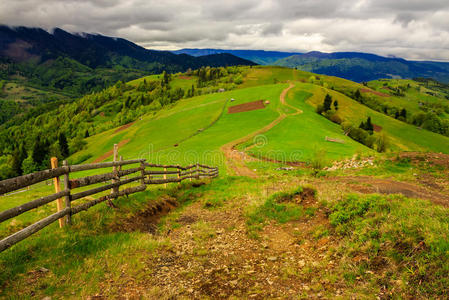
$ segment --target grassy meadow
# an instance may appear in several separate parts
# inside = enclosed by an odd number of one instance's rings
[[[449,138],[405,123],[373,110],[344,94],[365,87],[357,83],[335,77],[312,74],[288,67],[241,67],[244,82],[227,91],[185,98],[143,115],[131,123],[86,138],[86,147],[67,158],[71,164],[111,161],[113,144],[120,144],[119,153],[125,159],[145,158],[152,163],[188,165],[196,162],[219,167],[220,176],[215,179],[148,187],[146,191],[114,200],[115,208],[102,203],[73,217],[73,226],[59,229],[57,222],[0,254],[0,298],[10,299],[53,298],[110,298],[189,299],[306,298],[349,299],[448,299],[449,245],[449,208],[445,203],[449,196],[446,160],[449,152]],[[369,116],[374,124],[381,126],[390,142],[387,153],[379,153],[346,136],[339,125],[316,113],[316,107],[322,103],[326,94],[338,101],[338,116],[357,125]],[[54,212],[57,204],[51,203],[0,224],[0,239]],[[49,182],[34,185],[28,190],[0,196],[0,212],[53,192],[54,188]],[[233,176],[233,170],[223,151],[223,146],[248,136],[231,153],[247,152],[254,158],[242,162],[242,167],[254,172],[255,176]],[[390,80],[389,84],[411,85],[405,97],[385,97],[384,101],[393,101],[413,112],[419,111],[420,94],[427,92],[415,82]],[[228,107],[258,100],[270,101],[263,109],[229,114]],[[196,77],[176,73],[170,82],[171,87],[187,89],[198,82]],[[361,166],[329,170],[323,167],[342,160],[355,162]],[[110,172],[109,168],[73,173],[71,178]],[[368,82],[368,88],[384,93],[384,81]],[[145,81],[158,80],[160,75],[152,75],[129,82],[135,87]],[[97,114],[93,122],[110,122],[115,116]],[[419,151],[423,157],[402,157],[402,151]],[[284,105],[280,100],[281,93],[291,84],[295,85],[286,95]],[[441,101],[443,94],[428,95],[427,101]],[[255,138],[253,134],[270,124],[275,125]],[[302,163],[291,169],[278,161]],[[93,198],[78,199],[75,206]],[[326,137],[342,141],[326,142]],[[363,166],[369,158],[372,164]]]

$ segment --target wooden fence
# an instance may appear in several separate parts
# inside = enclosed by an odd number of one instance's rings
[[[65,160],[62,166],[18,177],[0,181],[0,195],[14,191],[53,178],[55,183],[56,193],[42,197],[13,208],[0,212],[0,223],[56,200],[59,202],[57,212],[5,238],[0,241],[0,252],[23,240],[59,219],[60,226],[71,224],[71,217],[99,203],[145,190],[147,185],[160,184],[177,183],[187,179],[214,178],[218,176],[218,168],[206,166],[199,163],[184,167],[177,165],[161,165],[147,163],[143,158],[134,160],[129,160],[77,165],[69,166]],[[73,179],[70,179],[70,174],[75,172],[113,167],[113,172]],[[88,202],[74,206],[72,206],[73,201],[102,192],[111,190],[110,194],[102,196]],[[74,193],[75,189],[105,182],[105,185]],[[59,176],[63,176],[64,190],[59,190]],[[140,185],[125,188],[120,190],[121,186],[136,182]],[[129,165],[139,165],[125,170],[123,167]]]

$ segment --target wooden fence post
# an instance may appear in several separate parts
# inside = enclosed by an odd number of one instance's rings
[[[178,175],[177,173],[178,180],[180,179],[181,175],[181,169],[178,168]],[[178,181],[178,186],[179,185],[181,185],[181,181]]]
[[[143,160],[140,165],[141,167],[141,177],[142,175],[141,184],[143,186],[145,186],[145,163]]]
[[[64,183],[65,191],[69,192],[67,193],[69,194],[65,196],[65,206],[66,208],[70,208],[70,212],[66,217],[66,225],[70,225],[72,224],[71,219],[71,208],[70,189],[69,176],[69,172],[64,175]],[[66,167],[68,167],[68,163],[65,159],[63,162],[63,166]]]
[[[165,181],[167,178],[167,173],[166,175],[167,169],[168,168],[164,168],[165,175],[164,173],[163,177]],[[168,184],[166,182],[165,184],[165,188],[167,188]]]
[[[55,189],[55,192],[58,193],[61,191],[59,177],[54,177],[53,180],[54,185]],[[58,161],[57,157],[52,157],[51,160],[51,165],[52,169],[54,169],[58,167]],[[57,199],[57,212],[58,212],[62,210],[63,202],[62,198],[58,198],[60,199]],[[57,221],[59,221],[59,227],[62,228],[64,224],[63,223],[63,219],[61,218]]]
[[[114,144],[113,149],[113,160],[115,163],[118,159],[118,144]],[[118,182],[118,170],[117,166],[113,166],[113,170],[114,176],[117,178],[113,179],[112,178],[112,183],[114,183]],[[111,190],[111,194],[118,194],[119,190],[119,187],[113,187]]]
[[[197,161],[196,166],[196,178],[199,179],[200,179],[199,168],[199,164]]]

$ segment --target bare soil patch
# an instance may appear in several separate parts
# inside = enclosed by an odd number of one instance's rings
[[[342,295],[345,288],[338,282],[333,284],[327,279],[315,274],[326,274],[337,268],[336,257],[331,257],[330,252],[338,240],[328,236],[316,237],[316,225],[324,229],[329,226],[325,209],[319,206],[312,189],[305,189],[300,197],[303,207],[315,209],[315,214],[287,224],[280,225],[273,221],[266,225],[260,233],[260,239],[253,239],[248,236],[244,214],[245,201],[238,199],[230,203],[222,210],[206,210],[198,202],[188,206],[176,221],[184,225],[168,231],[167,236],[170,240],[170,246],[159,248],[155,254],[142,261],[145,270],[150,270],[138,285],[127,273],[122,274],[120,283],[114,280],[104,280],[106,286],[114,285],[113,290],[123,298],[198,299],[278,299],[297,299],[300,295],[312,298],[324,298],[328,295]]]
[[[328,180],[337,181],[346,185],[351,189],[366,194],[374,193],[387,194],[401,194],[410,198],[415,198],[426,199],[440,205],[448,207],[449,205],[449,196],[430,189],[419,186],[414,184],[386,179],[380,179],[364,176],[353,177],[352,175],[347,177],[342,177],[328,178]]]
[[[113,132],[116,133],[117,133],[122,131],[128,128],[133,125],[136,121],[133,121],[133,122],[126,124],[118,128]]]
[[[157,232],[157,225],[159,222],[160,218],[168,213],[178,205],[176,199],[169,196],[165,196],[159,200],[154,202],[150,202],[144,210],[139,212],[131,217],[125,219],[119,220],[114,224],[112,226],[112,231],[115,232],[134,232],[132,231],[148,232],[153,234]]]
[[[373,127],[373,129],[375,132],[379,132],[382,131],[383,127],[379,125],[373,124],[372,123]]]
[[[189,80],[193,78],[190,76],[181,76],[177,77],[180,79]]]
[[[265,108],[264,101],[265,100],[257,100],[259,101],[255,101],[237,105],[229,107],[228,110],[228,114],[243,112],[261,109]]]
[[[92,162],[94,163],[98,163],[103,161],[112,155],[113,155],[113,150],[110,150],[99,157]],[[119,142],[118,146],[119,148],[126,144],[130,141],[130,139],[126,139]]]
[[[364,93],[369,93],[382,97],[391,97],[389,96],[391,95],[387,94],[373,90],[365,88],[361,89],[361,92]]]
[[[438,153],[432,153],[410,152],[404,152],[399,155],[400,160],[401,159],[410,159],[412,163],[418,164],[423,163],[435,166],[439,166],[445,168],[445,169],[449,169],[449,156],[448,154]]]

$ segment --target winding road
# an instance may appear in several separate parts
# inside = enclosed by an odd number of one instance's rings
[[[292,116],[297,115],[302,113],[303,111],[291,105],[286,102],[285,98],[288,93],[295,85],[290,82],[288,87],[281,92],[280,97],[280,102],[282,106],[286,106],[296,111],[290,114],[285,113],[279,106],[278,111],[280,116],[269,124],[258,130],[252,133],[223,145],[221,149],[225,156],[228,163],[229,168],[237,175],[242,176],[247,176],[253,178],[258,178],[257,174],[252,170],[246,166],[245,161],[256,161],[257,159],[248,155],[245,152],[236,150],[235,147],[238,145],[248,141],[256,136],[264,133],[271,129],[278,124],[288,116]]]

